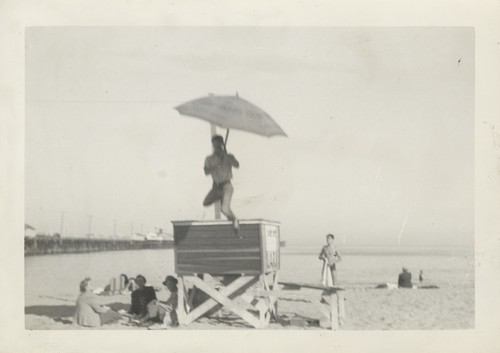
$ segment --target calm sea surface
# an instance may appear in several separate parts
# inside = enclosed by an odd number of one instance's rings
[[[402,267],[407,267],[413,275],[413,282],[418,284],[418,274],[422,269],[424,278],[424,284],[435,284],[441,287],[474,287],[474,254],[472,248],[419,248],[357,247],[345,248],[339,247],[343,260],[337,267],[338,276],[340,284],[347,286],[371,286],[382,283],[390,282],[395,283]],[[308,247],[286,249],[283,253],[281,278],[295,278],[299,280],[320,281],[321,262],[317,259],[319,250]]]
[[[27,305],[40,296],[56,296],[71,299],[78,293],[78,284],[85,277],[92,277],[96,287],[104,287],[112,277],[117,277],[121,272],[133,277],[138,274],[144,274],[151,285],[159,286],[166,275],[174,273],[173,249],[161,249],[159,250],[144,250],[105,252],[78,254],[35,256],[25,258],[25,296]],[[370,287],[380,283],[395,282],[402,266],[408,267],[413,274],[414,282],[418,282],[418,272],[423,269],[425,284],[435,284],[443,288],[474,288],[474,266],[473,249],[458,248],[442,249],[407,248],[340,248],[344,260],[338,265],[338,275],[340,284],[349,287]],[[281,262],[280,279],[301,282],[319,282],[322,262],[318,260],[319,247],[287,247],[281,251]]]

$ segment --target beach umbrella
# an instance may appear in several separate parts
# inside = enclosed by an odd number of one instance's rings
[[[182,115],[198,118],[209,122],[214,125],[227,129],[226,136],[226,144],[230,129],[235,129],[269,137],[277,135],[287,136],[278,124],[265,111],[253,104],[243,99],[236,92],[236,96],[222,96],[210,94],[209,96],[195,99],[174,108]]]

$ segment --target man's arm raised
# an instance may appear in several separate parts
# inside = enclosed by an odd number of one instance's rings
[[[238,160],[233,156],[235,155],[229,154],[227,155],[230,161],[232,166],[236,168],[239,168],[239,164]]]

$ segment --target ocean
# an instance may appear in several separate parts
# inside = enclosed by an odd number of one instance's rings
[[[443,288],[468,287],[474,287],[474,254],[472,248],[441,248],[403,247],[399,248],[391,247],[349,247],[347,248],[339,248],[343,261],[337,265],[339,284],[348,287],[372,287],[382,283],[397,283],[397,278],[403,266],[408,268],[412,272],[414,284],[418,284],[418,276],[421,269],[424,279],[423,284],[433,284]],[[319,249],[314,249],[310,247],[288,248],[283,252],[281,277],[307,281],[319,281],[322,262],[318,259]]]
[[[173,249],[152,249],[150,250],[139,250],[56,255],[32,256],[25,258],[25,294],[26,306],[40,297],[48,296],[73,300],[79,292],[79,282],[86,277],[92,277],[95,287],[103,287],[109,283],[110,278],[117,277],[122,273],[129,276],[144,275],[152,286],[160,286],[166,275],[174,274]],[[337,267],[339,284],[346,287],[373,287],[381,283],[395,283],[402,266],[407,267],[413,275],[413,280],[417,285],[419,271],[423,270],[424,280],[423,284],[432,284],[444,288],[474,288],[474,256],[472,248],[423,248],[355,247],[339,247],[343,260]],[[300,282],[319,283],[322,263],[318,258],[319,248],[313,247],[287,247],[281,250],[280,280]]]

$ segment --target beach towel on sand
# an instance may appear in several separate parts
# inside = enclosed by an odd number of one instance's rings
[[[334,286],[333,279],[333,275],[329,265],[327,261],[323,261],[322,277],[322,281],[321,282],[323,286],[332,287]]]

